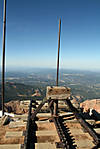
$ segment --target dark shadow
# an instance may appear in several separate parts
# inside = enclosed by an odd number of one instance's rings
[[[82,117],[85,119],[91,119],[91,115],[90,117],[89,112],[83,112],[85,113],[81,113]]]
[[[29,139],[29,145],[30,149],[35,149],[35,144],[37,141],[36,133],[37,127],[37,126],[34,120],[32,121],[31,122],[30,128]]]
[[[100,128],[100,124],[96,124],[95,123],[94,128]]]
[[[100,120],[100,113],[99,113],[95,110],[93,108],[91,117],[95,120],[98,121],[96,120]]]

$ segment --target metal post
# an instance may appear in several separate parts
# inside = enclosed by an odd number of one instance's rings
[[[60,38],[61,26],[61,19],[59,19],[59,30],[58,43],[58,52],[57,65],[57,75],[56,86],[58,86],[58,82],[59,74],[59,60],[60,48]]]
[[[2,117],[4,114],[4,104],[5,90],[5,45],[6,31],[6,0],[4,0],[4,12],[3,25],[3,49],[2,62]]]
[[[56,82],[56,86],[58,86],[59,72],[59,61],[60,47],[60,39],[61,25],[61,19],[59,19],[59,29],[58,42],[58,52],[57,65],[57,75]],[[57,99],[54,103],[54,115],[57,115],[58,113],[58,101]]]

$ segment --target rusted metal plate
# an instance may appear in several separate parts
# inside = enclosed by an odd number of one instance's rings
[[[46,98],[49,99],[57,99],[55,100],[60,99],[60,100],[63,99],[67,99],[70,95],[70,88],[65,87],[61,86],[48,86],[47,89]]]

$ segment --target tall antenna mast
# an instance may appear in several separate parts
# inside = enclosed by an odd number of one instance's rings
[[[5,90],[5,46],[6,32],[6,3],[7,5],[6,0],[4,0],[4,9],[3,22],[3,49],[2,62],[2,94],[1,92],[2,96],[2,117],[4,114],[4,104]]]
[[[57,75],[56,82],[56,86],[58,86],[59,72],[59,61],[60,47],[60,39],[61,25],[61,19],[59,19],[59,29],[58,42],[58,51],[57,64]],[[54,115],[56,115],[57,117],[58,111],[58,100],[55,100],[54,105]]]
[[[59,60],[60,48],[60,39],[61,27],[61,19],[59,19],[59,30],[58,43],[58,52],[57,65],[57,73],[56,86],[58,86],[59,73]]]

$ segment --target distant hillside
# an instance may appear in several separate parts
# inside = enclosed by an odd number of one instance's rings
[[[22,71],[7,71],[5,77],[6,75],[5,79],[7,83],[6,84],[5,101],[14,100],[19,99],[17,100],[26,99],[30,99],[34,98],[38,99],[42,99],[45,97],[46,93],[46,87],[48,86],[52,86],[56,85],[56,69],[30,69],[32,70],[27,69],[27,71],[24,71],[22,68]],[[66,86],[71,88],[71,92],[73,96],[79,96],[81,97],[81,101],[83,101],[87,99],[100,99],[100,72],[83,71],[75,70],[69,70],[61,69],[59,75],[59,86]],[[34,94],[36,89],[40,89],[39,90],[41,94],[41,97],[34,97]],[[1,80],[1,76],[0,78]]]
[[[21,83],[7,82],[6,81],[5,88],[5,102],[7,102],[11,100],[21,100],[25,99],[23,100],[28,99],[33,99],[38,98],[39,99],[43,99],[44,95],[44,90],[42,89],[41,91],[41,88],[38,88],[35,86],[35,88],[32,84],[32,86],[30,85],[26,85]],[[41,95],[40,97],[35,97],[33,96],[36,91],[37,88],[38,90],[40,91]],[[0,108],[1,106],[1,91],[0,93]],[[0,85],[0,91],[1,89],[1,83]]]

